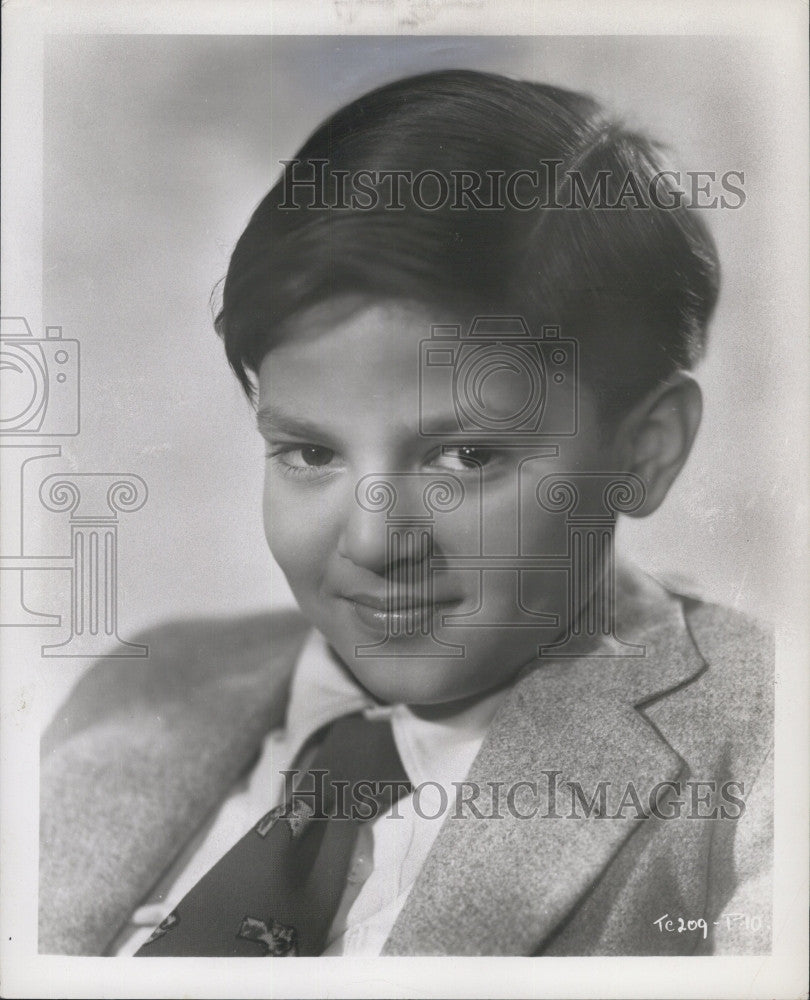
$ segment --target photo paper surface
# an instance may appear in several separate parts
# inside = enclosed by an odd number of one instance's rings
[[[2,363],[3,961],[4,995],[69,996],[801,996],[806,953],[807,519],[807,13],[794,4],[622,8],[344,3],[293,11],[289,6],[207,5],[5,7]],[[242,958],[299,958],[270,970]]]

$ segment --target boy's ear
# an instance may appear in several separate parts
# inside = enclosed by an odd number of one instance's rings
[[[652,513],[660,506],[688,457],[700,424],[702,413],[702,393],[696,381],[684,373],[677,373],[642,399],[622,420],[616,434],[615,441],[620,467],[638,476],[644,482],[646,493],[644,502],[631,516],[642,517]]]

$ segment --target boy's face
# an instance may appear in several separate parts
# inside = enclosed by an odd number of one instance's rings
[[[338,310],[331,302],[298,316],[287,337],[265,357],[259,372],[259,426],[267,443],[264,518],[269,545],[301,608],[361,684],[380,700],[418,705],[452,703],[506,684],[564,629],[567,616],[567,577],[561,569],[514,571],[515,556],[563,556],[567,548],[565,513],[549,513],[537,502],[537,483],[551,473],[611,469],[610,460],[600,445],[595,407],[587,392],[579,391],[579,431],[574,437],[528,437],[510,427],[509,416],[522,410],[531,394],[524,374],[509,364],[484,365],[464,386],[452,380],[460,355],[439,357],[450,364],[426,372],[423,342],[431,336],[431,324],[459,322],[418,306],[391,302]],[[475,436],[468,422],[460,429],[458,404],[463,390],[505,429]],[[566,386],[555,393],[548,378],[542,427],[565,425],[574,400]]]

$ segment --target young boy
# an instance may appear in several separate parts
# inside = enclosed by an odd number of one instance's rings
[[[257,209],[233,252],[217,324],[233,369],[258,408],[259,428],[268,445],[264,518],[268,542],[304,613],[164,627],[148,639],[154,653],[145,674],[101,665],[84,677],[46,738],[43,787],[40,951],[88,954],[265,956],[406,954],[549,955],[762,953],[770,950],[772,655],[767,634],[740,615],[676,593],[613,558],[617,514],[643,517],[658,508],[686,460],[701,419],[701,391],[687,372],[700,357],[717,291],[718,266],[711,238],[658,162],[653,144],[610,121],[590,98],[558,89],[464,70],[408,78],[363,96],[319,126]]]

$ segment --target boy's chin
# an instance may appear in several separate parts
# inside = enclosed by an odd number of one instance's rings
[[[354,678],[380,702],[388,704],[402,703],[413,706],[448,705],[484,695],[494,688],[497,679],[490,676],[480,676],[465,657],[454,657],[403,655],[367,656],[360,657],[354,655],[345,663]]]

